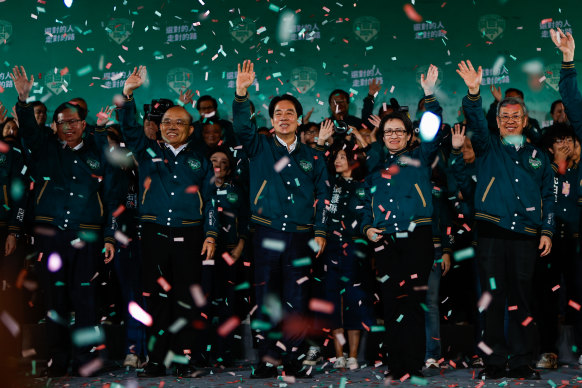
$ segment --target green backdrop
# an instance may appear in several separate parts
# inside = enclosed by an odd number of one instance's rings
[[[149,82],[135,94],[139,105],[157,97],[177,98],[180,88],[190,88],[202,94],[210,94],[219,99],[221,117],[230,117],[237,62],[247,58],[254,59],[258,80],[251,97],[260,111],[261,124],[266,123],[266,106],[272,95],[289,92],[299,97],[305,109],[316,108],[312,118],[318,121],[329,115],[327,97],[333,88],[344,88],[354,94],[350,112],[358,116],[370,78],[381,77],[383,86],[375,108],[395,96],[402,105],[409,105],[413,115],[422,92],[418,82],[419,74],[432,63],[440,67],[438,98],[445,109],[445,121],[454,123],[459,117],[458,108],[466,89],[455,72],[457,61],[468,58],[485,68],[483,92],[487,104],[493,100],[487,88],[492,84],[517,87],[526,92],[526,102],[534,117],[543,122],[549,120],[548,110],[552,101],[559,98],[557,88],[561,58],[549,37],[549,27],[561,26],[576,33],[582,17],[579,0],[547,1],[505,0],[416,0],[413,7],[423,20],[413,21],[406,15],[404,1],[342,0],[338,1],[192,0],[186,1],[136,0],[75,0],[69,9],[59,0],[6,0],[0,4],[0,70],[1,102],[11,106],[17,97],[7,74],[13,65],[24,65],[38,80],[31,98],[45,101],[50,109],[69,98],[81,96],[89,101],[91,122],[101,107],[111,102],[113,95],[120,92],[125,78],[135,65],[148,65]]]

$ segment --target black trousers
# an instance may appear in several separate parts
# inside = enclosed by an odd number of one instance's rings
[[[530,319],[532,315],[532,298],[534,269],[538,253],[537,249],[539,240],[537,238],[519,239],[496,237],[478,237],[477,259],[479,267],[482,290],[491,293],[493,299],[484,313],[485,321],[484,342],[493,350],[492,354],[486,357],[485,365],[503,368],[508,365],[511,369],[531,364],[533,356],[533,347],[536,331],[534,322]],[[509,316],[507,342],[504,330],[505,309],[509,307],[508,316]]]
[[[75,311],[75,330],[96,326],[98,322],[96,302],[96,284],[100,280],[96,278],[98,260],[104,260],[102,252],[103,245],[99,238],[90,239],[75,247],[70,243],[81,235],[74,231],[43,227],[44,233],[35,235],[35,247],[42,255],[42,272],[43,286],[46,299],[47,319],[47,338],[49,353],[53,367],[67,369],[70,358],[71,346],[69,328],[69,312]],[[76,369],[95,358],[96,354],[90,352],[91,348],[98,343],[81,346],[74,346],[73,363],[73,368]],[[49,256],[54,253],[59,254],[61,261],[61,266],[56,265],[49,268]]]
[[[414,232],[408,232],[408,238],[397,238],[394,234],[384,235],[375,249],[376,265],[378,272],[378,278],[384,280],[381,284],[382,295],[384,310],[384,321],[386,332],[385,347],[388,354],[387,363],[390,370],[397,378],[407,373],[420,370],[424,364],[425,346],[426,342],[425,331],[425,313],[421,306],[426,300],[426,293],[429,275],[433,261],[434,249],[432,239],[432,229],[429,225],[415,228]]]
[[[166,227],[151,223],[144,223],[141,242],[143,263],[142,272],[142,282],[146,304],[146,309],[153,319],[153,324],[146,329],[149,357],[152,362],[163,363],[169,350],[180,356],[188,354],[195,359],[201,354],[202,338],[197,334],[206,327],[208,322],[200,315],[200,311],[194,303],[189,287],[194,284],[201,284],[201,270],[203,258],[200,254],[205,237],[202,226],[178,228]],[[187,322],[182,328],[174,333],[169,332],[170,326],[180,318],[184,318]],[[167,292],[163,287],[164,282],[159,281],[161,276],[172,288]]]

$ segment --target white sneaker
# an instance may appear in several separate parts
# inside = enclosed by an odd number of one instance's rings
[[[314,346],[310,346],[305,359],[303,362],[303,365],[315,366],[321,359],[321,352],[319,347]]]
[[[439,367],[439,365],[436,359],[432,358],[430,358],[426,360],[425,364],[425,368],[430,369],[440,368]]]
[[[125,367],[128,367],[139,368],[140,364],[140,362],[139,357],[135,354],[130,354],[127,354],[123,363],[124,368]]]
[[[333,367],[336,368],[346,368],[346,361],[345,357],[338,357],[334,363]]]
[[[351,369],[349,370],[354,370],[359,368],[359,365],[357,359],[353,357],[349,357],[351,358],[348,358],[346,364],[346,368]]]

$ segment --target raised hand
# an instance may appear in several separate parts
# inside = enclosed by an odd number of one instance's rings
[[[332,121],[328,119],[321,123],[318,138],[317,144],[321,146],[325,145],[325,142],[333,135],[334,131],[334,126],[333,121]]]
[[[237,65],[237,71],[236,90],[236,94],[240,96],[245,96],[247,92],[247,89],[251,86],[255,79],[254,64],[249,60],[243,60],[242,70],[240,64]]]
[[[185,105],[187,105],[192,104],[194,92],[190,89],[187,89],[183,92],[184,91],[180,90],[180,95],[179,100]]]
[[[381,119],[379,116],[375,115],[370,115],[370,116],[368,120],[374,125],[374,129],[379,128],[380,122],[381,124]]]
[[[490,88],[491,93],[497,102],[499,102],[502,100],[502,96],[501,87],[497,87],[497,88],[493,85],[491,85]]]
[[[104,126],[109,120],[111,116],[114,109],[114,107],[109,107],[109,106],[105,108],[101,108],[100,112],[98,113],[97,114],[97,126]]]
[[[478,94],[482,78],[482,68],[480,65],[476,71],[473,66],[469,60],[466,61],[461,61],[458,66],[459,67],[456,71],[463,79],[469,90],[470,94]]]
[[[551,39],[559,50],[563,52],[563,61],[566,62],[574,61],[575,43],[574,39],[571,33],[564,34],[559,27],[556,32],[553,28],[550,31]]]
[[[368,94],[371,96],[376,97],[381,88],[381,85],[376,77],[369,83],[369,89]]]
[[[452,138],[452,145],[453,149],[457,150],[461,149],[464,144],[465,140],[465,128],[460,125],[462,124],[457,123],[451,128]]]
[[[145,82],[147,74],[147,70],[145,66],[139,66],[139,68],[135,67],[131,75],[127,79],[124,84],[123,93],[125,96],[129,96],[133,94],[133,91],[137,89]]]
[[[432,95],[434,92],[436,83],[438,79],[438,68],[431,64],[427,72],[427,75],[421,74],[421,85],[424,90],[426,96]]]
[[[4,123],[7,117],[8,110],[7,109],[0,101],[0,123]]]
[[[314,108],[313,108],[307,112],[307,113],[303,115],[302,122],[304,124],[308,123],[313,112],[314,112]]]
[[[19,70],[18,66],[14,66],[12,74],[10,75],[14,83],[14,86],[18,94],[19,100],[25,102],[28,98],[31,90],[34,83],[34,77],[32,74],[29,79],[23,66],[21,66]]]

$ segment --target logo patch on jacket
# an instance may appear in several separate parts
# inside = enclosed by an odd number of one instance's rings
[[[188,164],[192,170],[198,170],[201,166],[201,162],[195,159],[188,159]]]
[[[540,159],[536,158],[529,158],[529,163],[532,168],[537,169],[541,167],[542,165],[542,163]]]
[[[87,159],[87,161],[86,162],[89,167],[94,170],[98,169],[100,166],[100,165],[99,161],[92,159]]]
[[[308,172],[310,172],[313,168],[313,166],[311,162],[305,160],[301,160],[299,163],[300,166],[303,171],[307,173]]]
[[[233,192],[227,194],[227,199],[230,203],[234,203],[238,201],[238,194]]]
[[[363,199],[365,195],[365,190],[362,188],[358,188],[356,191],[356,195],[361,199]]]

